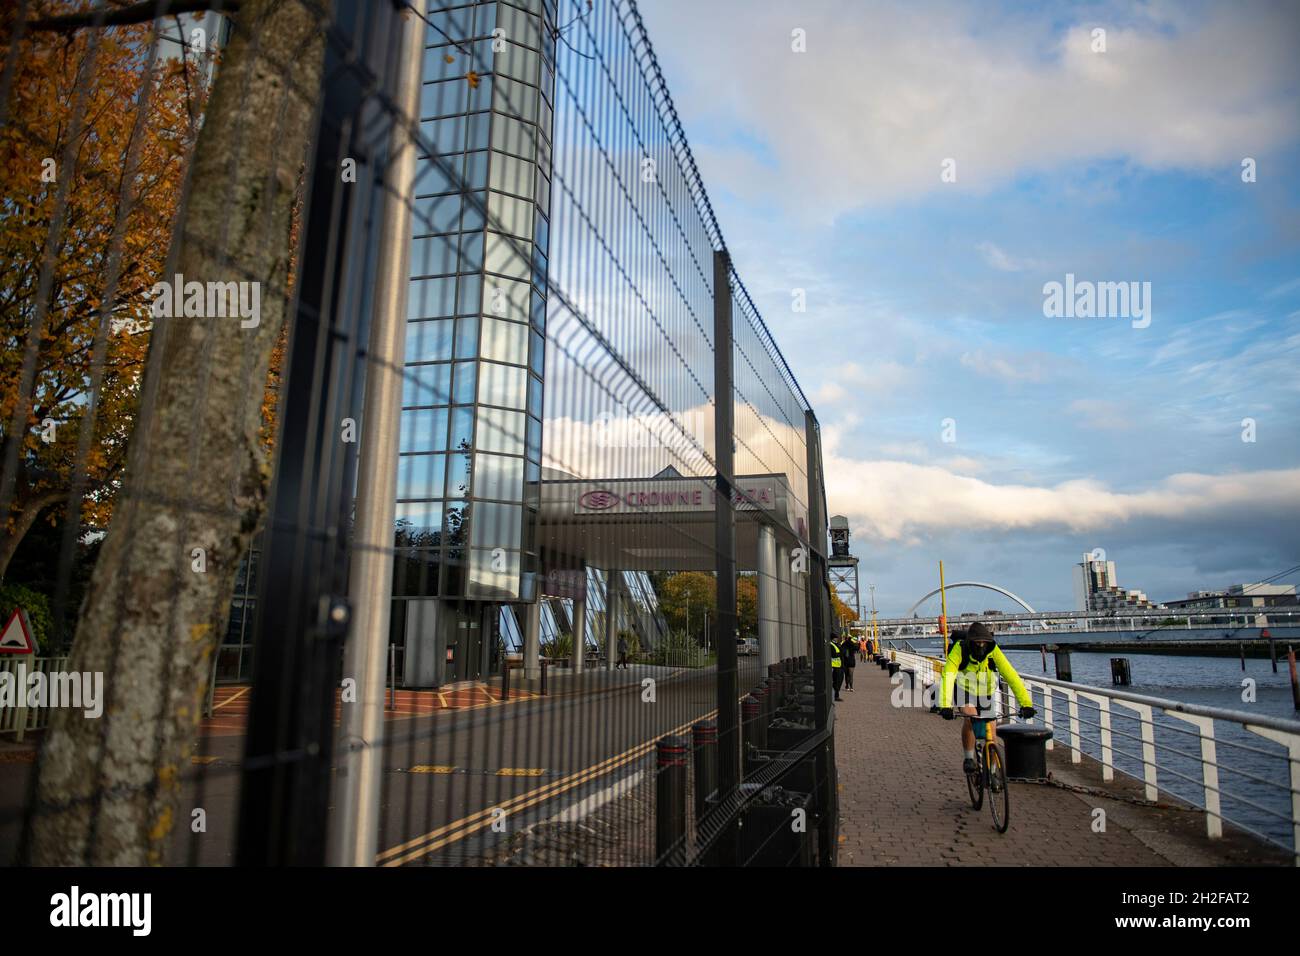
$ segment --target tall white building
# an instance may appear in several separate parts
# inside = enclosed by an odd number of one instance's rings
[[[1083,555],[1082,561],[1074,566],[1074,588],[1076,611],[1087,612],[1156,607],[1141,590],[1121,588],[1117,582],[1115,561],[1106,560],[1102,551],[1098,549]]]

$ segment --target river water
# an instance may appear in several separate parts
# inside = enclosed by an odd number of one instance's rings
[[[1283,656],[1275,674],[1268,659],[1246,659],[1244,671],[1238,659],[1129,652],[1074,652],[1070,655],[1074,682],[1111,689],[1110,658],[1123,656],[1130,661],[1132,683],[1128,689],[1139,694],[1237,711],[1250,715],[1265,715],[1300,722],[1300,717],[1293,705],[1287,660]],[[1286,747],[1246,730],[1240,723],[1215,720],[1222,817],[1290,850],[1295,850],[1291,813],[1290,769]],[[1199,734],[1196,726],[1158,712],[1155,719],[1159,789],[1200,806],[1204,806]],[[1140,722],[1134,712],[1112,705],[1112,728],[1116,770],[1142,778]],[[1048,652],[1045,673],[1039,648],[1004,647],[1009,659],[1023,677],[1056,677],[1054,655]],[[1081,750],[1099,759],[1098,706],[1080,698]],[[1069,739],[1068,701],[1058,692],[1054,704],[1055,738],[1065,747]],[[912,640],[917,651],[938,656],[941,647],[938,641]],[[1034,693],[1040,722],[1043,710],[1039,693]]]

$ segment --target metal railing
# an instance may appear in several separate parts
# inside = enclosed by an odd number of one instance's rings
[[[1081,764],[1084,753],[1101,764],[1103,782],[1113,781],[1116,771],[1143,783],[1145,798],[1153,803],[1159,799],[1162,777],[1173,782],[1162,785],[1166,792],[1200,806],[1204,812],[1207,836],[1221,838],[1223,820],[1293,854],[1300,866],[1300,722],[1286,719],[1035,676],[1021,678],[1033,696],[1044,725],[1055,733],[1061,730],[1073,764]],[[939,682],[943,662],[922,655],[899,650],[891,652],[901,667],[910,667],[924,687]],[[1286,748],[1284,753],[1258,746],[1251,738],[1234,739],[1226,733],[1235,727]],[[1247,763],[1282,761],[1283,779],[1271,779]],[[1001,714],[1014,715],[1016,710],[1010,688],[999,679]],[[1290,826],[1292,841],[1263,829],[1271,821],[1275,827]],[[1242,788],[1228,791],[1221,785],[1221,775],[1246,782]],[[1114,711],[1115,706],[1137,714],[1136,718]],[[1058,740],[1048,739],[1047,748],[1053,749]],[[1269,806],[1269,796],[1275,797],[1277,806]],[[1289,810],[1278,809],[1289,801]]]

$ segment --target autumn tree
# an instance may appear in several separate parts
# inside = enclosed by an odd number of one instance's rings
[[[4,228],[0,233],[0,432],[5,454],[0,484],[10,500],[0,531],[0,580],[5,575],[17,547],[39,517],[62,519],[69,500],[80,501],[80,514],[70,516],[92,531],[107,525],[121,475],[149,339],[149,290],[162,274],[180,199],[184,166],[194,142],[203,94],[203,74],[191,56],[150,58],[150,26],[142,24],[91,33],[27,32],[18,49],[0,144],[7,172],[0,184]],[[4,23],[4,54],[8,57],[14,22]]]
[[[159,864],[175,820],[181,772],[197,734],[203,695],[229,605],[237,565],[262,517],[270,474],[263,412],[272,355],[282,338],[291,281],[293,210],[311,140],[324,54],[322,19],[332,12],[327,0],[243,0],[196,139],[181,217],[163,271],[199,281],[252,281],[261,284],[260,323],[244,328],[238,319],[154,317],[140,403],[118,496],[82,609],[69,668],[106,674],[107,711],[98,722],[66,709],[55,711],[42,751],[31,857],[37,864]],[[142,8],[150,16],[154,4],[115,8],[114,17]]]

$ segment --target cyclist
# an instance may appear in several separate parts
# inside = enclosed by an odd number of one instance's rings
[[[1028,719],[1035,715],[1031,696],[1005,655],[997,646],[991,630],[982,622],[976,622],[963,634],[955,634],[942,674],[940,693],[940,714],[947,720],[954,719],[953,695],[955,684],[960,681],[967,700],[973,699],[975,703],[964,706],[961,711],[965,716],[961,733],[964,756],[963,769],[968,774],[977,771],[975,759],[975,737],[970,716],[991,717],[996,713],[997,674],[1010,686],[1020,706],[1020,717]],[[986,724],[990,744],[996,742],[995,723]]]

